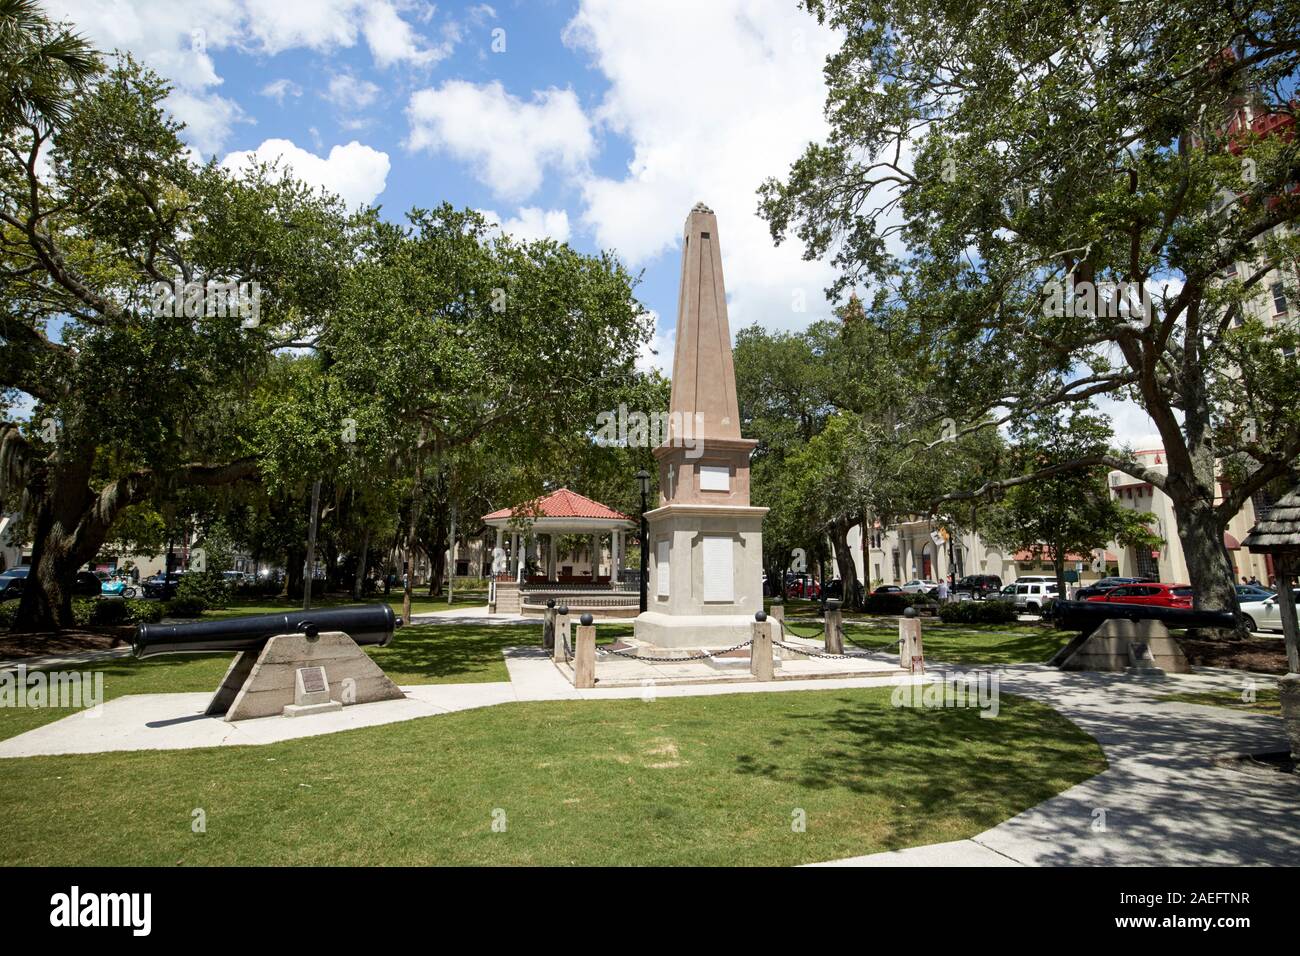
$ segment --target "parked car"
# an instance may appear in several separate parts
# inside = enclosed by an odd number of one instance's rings
[[[1275,591],[1260,585],[1240,584],[1235,587],[1238,600],[1241,604],[1265,601],[1276,595]]]
[[[1108,576],[1100,579],[1090,585],[1078,589],[1075,593],[1075,600],[1086,600],[1104,594],[1113,589],[1122,585],[1144,583],[1144,578],[1130,577]]]
[[[20,597],[27,576],[30,571],[30,566],[19,566],[0,574],[0,601],[14,599]]]
[[[1015,603],[1018,611],[1031,614],[1039,614],[1058,597],[1058,585],[1049,579],[1042,578],[1038,579],[1018,579],[1015,585]]]
[[[1276,593],[1269,597],[1261,600],[1240,603],[1244,622],[1250,631],[1266,630],[1282,630],[1280,606]],[[1295,588],[1293,593],[1297,602],[1300,603],[1300,588]]]
[[[1000,592],[996,595],[996,599],[1014,601],[1017,591],[1017,586],[1015,582],[1004,585]]]
[[[822,596],[829,599],[845,601],[843,579],[837,578],[824,585]],[[853,606],[860,604],[863,591],[861,582],[854,581],[855,594],[850,595]]]
[[[977,575],[968,575],[960,579],[954,587],[954,595],[967,594],[983,599],[1000,591],[1003,585],[1000,577],[996,575],[979,574]]]
[[[901,590],[906,593],[919,593],[930,594],[936,592],[938,587],[937,583],[933,581],[924,579],[915,579],[902,585]]]
[[[73,586],[73,595],[81,597],[98,597],[102,590],[102,581],[95,573],[88,571],[78,571]]]
[[[880,585],[872,591],[872,594],[879,594],[900,593],[903,589],[897,585]]]
[[[180,578],[180,573],[174,572],[165,575],[159,572],[141,583],[145,598],[166,600],[175,597]]]
[[[1192,604],[1192,588],[1186,584],[1146,583],[1126,584],[1113,588],[1102,594],[1086,599],[1092,602],[1118,603],[1177,608],[1190,608]]]
[[[811,575],[801,574],[788,576],[786,583],[786,593],[787,597],[815,600],[821,597],[821,587]]]

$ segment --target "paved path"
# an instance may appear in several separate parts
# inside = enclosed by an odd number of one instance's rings
[[[1119,674],[1067,673],[1035,664],[1004,668],[1001,689],[1048,703],[1098,740],[1110,764],[1105,772],[971,839],[837,861],[831,865],[897,866],[1078,865],[1294,865],[1300,858],[1300,777],[1230,768],[1215,758],[1234,753],[1257,753],[1287,749],[1279,717],[1157,699],[1173,691],[1225,689],[1240,693],[1245,676],[1228,672],[1205,672],[1154,681]]]

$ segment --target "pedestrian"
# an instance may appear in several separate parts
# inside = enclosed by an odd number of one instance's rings
[[[937,594],[938,600],[940,604],[944,604],[948,603],[949,593],[948,581],[947,578],[942,578],[939,583]]]

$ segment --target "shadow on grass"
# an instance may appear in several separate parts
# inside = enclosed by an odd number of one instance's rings
[[[1106,761],[1096,741],[1047,707],[1003,694],[997,718],[982,718],[977,708],[924,708],[881,706],[881,701],[847,696],[837,698],[838,708],[823,712],[787,715],[788,727],[762,741],[762,747],[736,756],[736,772],[816,791],[843,790],[865,799],[863,806],[900,806],[908,810],[881,820],[881,841],[888,850],[914,845],[917,832],[911,821],[941,815],[968,820],[980,828],[990,827],[1106,769]]]

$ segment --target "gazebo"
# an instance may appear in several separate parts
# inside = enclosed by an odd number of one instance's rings
[[[1252,552],[1272,556],[1277,579],[1278,601],[1285,641],[1288,672],[1279,682],[1283,719],[1291,745],[1292,756],[1300,762],[1300,644],[1297,637],[1297,616],[1295,595],[1293,589],[1296,576],[1300,568],[1300,485],[1275,503],[1266,518],[1256,523],[1243,543]]]
[[[482,516],[483,523],[495,529],[494,572],[489,603],[498,613],[542,614],[548,599],[567,605],[576,612],[588,610],[608,616],[635,616],[639,609],[639,593],[622,583],[626,532],[636,526],[631,518],[601,503],[563,487],[540,498]],[[559,538],[572,535],[589,537],[590,570],[584,573],[565,572],[560,563]],[[602,569],[602,558],[607,540],[609,560]],[[540,570],[530,573],[530,565]]]

